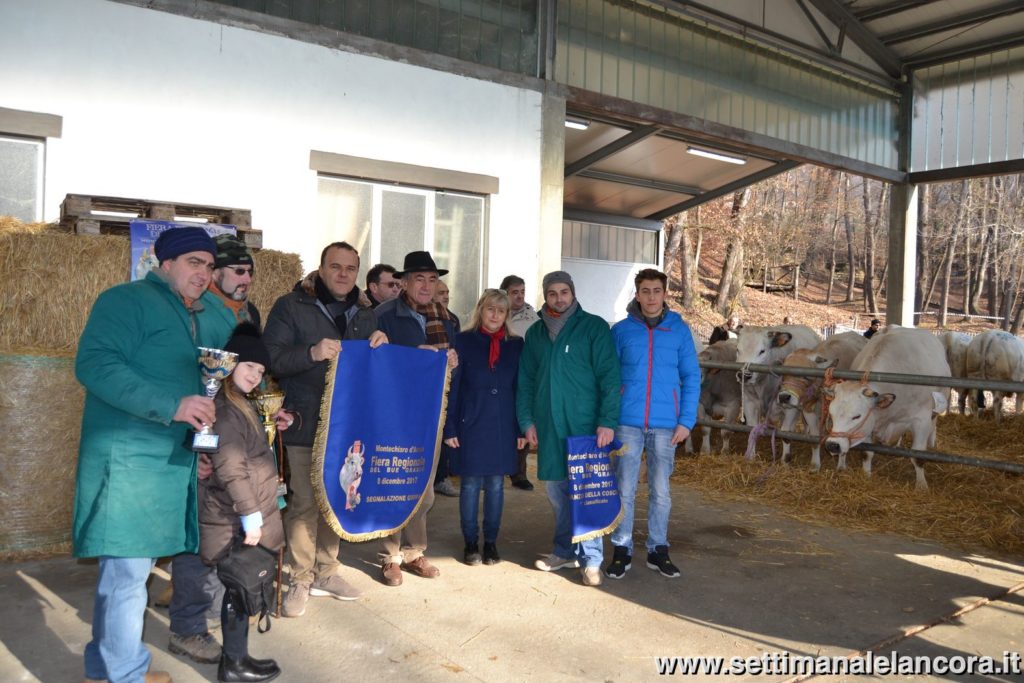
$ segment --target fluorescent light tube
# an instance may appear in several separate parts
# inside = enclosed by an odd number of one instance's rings
[[[695,147],[687,147],[687,152],[694,155],[733,164],[742,165],[748,163],[745,158]]]

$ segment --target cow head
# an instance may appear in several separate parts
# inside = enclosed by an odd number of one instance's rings
[[[773,363],[772,353],[773,349],[784,346],[791,340],[791,335],[786,332],[758,327],[744,327],[739,330],[737,342],[737,362],[769,365]],[[763,375],[751,372],[742,372],[741,376],[743,383],[758,383]]]
[[[895,395],[890,393],[881,394],[870,387],[852,382],[839,382],[834,388],[829,410],[832,426],[825,444],[827,451],[832,454],[844,456],[850,448],[870,438],[878,418],[878,411],[889,408],[895,400]]]

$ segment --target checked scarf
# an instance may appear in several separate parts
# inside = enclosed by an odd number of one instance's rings
[[[433,302],[422,305],[413,301],[406,292],[402,294],[407,305],[426,319],[426,338],[425,343],[440,349],[449,349],[450,342],[444,322],[452,319],[445,306]]]

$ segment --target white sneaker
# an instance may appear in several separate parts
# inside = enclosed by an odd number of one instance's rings
[[[451,481],[446,478],[434,486],[434,492],[438,494],[450,497],[459,497],[460,491]]]
[[[577,559],[568,559],[559,557],[553,554],[544,555],[539,559],[535,561],[535,567],[540,570],[547,572],[556,571],[565,568],[575,568],[580,566]]]
[[[602,581],[600,570],[598,567],[586,567],[581,569],[581,573],[583,584],[587,586],[597,586],[601,585]]]

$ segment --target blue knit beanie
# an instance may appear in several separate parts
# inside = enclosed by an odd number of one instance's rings
[[[184,227],[165,230],[159,235],[154,245],[154,253],[159,262],[176,258],[184,254],[199,251],[209,252],[212,258],[216,258],[217,249],[214,241],[203,228],[195,227]]]

